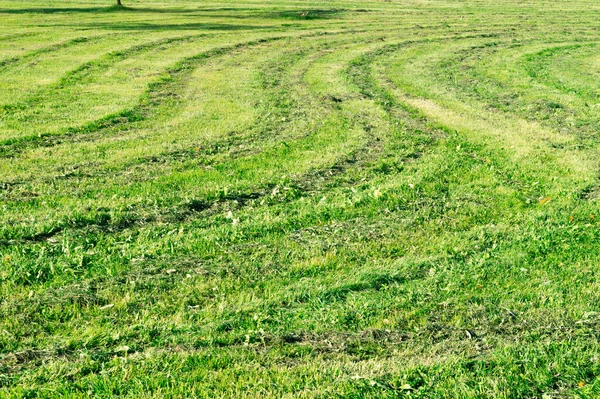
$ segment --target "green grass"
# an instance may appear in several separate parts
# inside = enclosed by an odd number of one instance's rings
[[[126,1],[123,9],[101,0],[45,1],[0,0],[0,398],[115,397],[148,398],[600,398],[600,121],[600,3],[589,0],[508,0],[294,1]]]

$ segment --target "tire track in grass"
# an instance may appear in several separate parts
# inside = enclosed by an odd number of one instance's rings
[[[43,276],[23,283],[10,275],[2,284],[10,299],[1,304],[7,317],[2,324],[16,337],[6,337],[0,361],[0,385],[19,394],[22,385],[30,397],[49,388],[85,395],[90,382],[96,395],[135,394],[141,390],[150,395],[170,389],[185,397],[185,390],[242,396],[260,390],[268,396],[282,395],[379,397],[384,396],[528,396],[578,394],[577,383],[582,380],[590,391],[598,374],[595,360],[597,315],[589,311],[595,281],[593,271],[579,282],[578,268],[593,268],[594,252],[575,259],[576,246],[554,258],[527,267],[540,273],[519,274],[520,260],[498,259],[477,265],[478,257],[455,257],[429,240],[450,246],[472,239],[469,232],[458,232],[442,220],[445,216],[424,211],[450,233],[443,241],[425,234],[446,233],[423,224],[405,224],[402,219],[384,213],[388,200],[355,210],[356,220],[335,212],[345,212],[346,207],[320,209],[313,200],[302,217],[283,195],[280,209],[258,207],[264,196],[246,200],[258,210],[245,209],[237,226],[229,228],[222,220],[227,204],[216,204],[221,217],[193,222],[194,214],[172,226],[153,225],[102,239],[104,232],[91,225],[80,231],[67,232],[55,242],[22,248],[35,257],[40,247],[48,251],[38,268],[45,273],[53,263],[65,279]],[[400,147],[420,163],[408,174],[388,183],[388,188],[412,178],[483,188],[487,193],[473,193],[477,201],[498,193],[493,187],[473,181],[480,176],[467,170],[479,167],[463,156],[454,156],[454,139],[443,141],[430,157],[421,157],[422,150],[449,132],[449,128],[466,126],[422,109],[406,87],[392,78],[393,50],[377,58],[371,48],[345,69],[350,84],[355,85],[362,95],[330,98],[334,109],[358,98],[385,114],[390,122],[407,126],[385,135],[378,161]],[[414,244],[425,251],[436,251],[453,266],[447,270],[438,262],[404,265],[415,274],[407,277],[392,263],[374,265],[362,262],[400,256],[397,252],[385,252],[376,240],[386,233],[399,251]],[[296,286],[269,269],[290,270],[298,280],[311,275],[310,264],[293,265],[331,248],[362,248],[316,267],[317,278]],[[72,277],[60,262],[78,259],[60,255],[61,245],[68,249],[80,244],[96,252],[91,260],[83,256]],[[533,247],[519,243],[530,238],[520,232],[511,237],[508,233],[497,242],[528,252]],[[417,202],[425,208],[438,206],[447,188],[435,186],[430,192],[418,192],[432,202]],[[294,243],[282,239],[294,229],[308,226],[313,241]],[[484,123],[478,133],[494,132],[493,119],[467,109],[465,117]],[[436,82],[419,70],[425,96]],[[458,142],[476,155],[484,155],[468,143],[480,143],[472,136]],[[370,188],[386,178],[369,179],[370,159],[362,166]],[[326,230],[314,221],[322,216],[324,220],[344,221]],[[203,268],[208,257],[213,274],[195,276],[195,267]],[[555,239],[540,238],[550,245],[579,234],[575,230]],[[148,253],[165,257],[126,263],[131,258]],[[200,201],[196,215],[210,217],[212,210]],[[501,10],[483,23],[508,19]],[[184,265],[177,256],[188,253],[198,256]],[[461,101],[451,97],[445,105],[462,109]],[[178,227],[186,228],[180,244],[174,244]],[[67,186],[57,186],[57,196],[69,196]],[[422,226],[425,233],[393,231]],[[28,263],[35,277],[34,263],[20,257],[13,264]],[[531,4],[518,6],[514,14],[522,15]],[[253,193],[257,186],[225,194]],[[153,201],[168,193],[146,192]],[[478,279],[496,286],[474,288]],[[261,211],[279,220],[260,221]],[[329,148],[306,154],[317,159]],[[173,377],[183,382],[180,388],[169,385]],[[486,206],[502,208],[505,204],[491,200]],[[340,192],[324,187],[329,199]],[[543,229],[532,217],[529,227]],[[106,205],[95,197],[89,205]],[[374,237],[369,231],[386,225]],[[394,331],[369,330],[374,325]],[[528,163],[513,170],[527,172]],[[481,227],[475,220],[464,227]],[[555,11],[568,3],[549,6]],[[576,364],[585,364],[581,370],[572,370]],[[366,113],[361,115],[369,124],[372,120]],[[493,176],[482,170],[482,179]],[[539,216],[553,216],[543,209]],[[437,69],[439,64],[420,64]],[[401,190],[396,199],[410,192]],[[507,312],[496,309],[508,305]]]
[[[45,234],[38,236],[38,238],[47,238],[56,232],[53,230]],[[213,52],[214,54],[221,53],[221,50],[217,50],[217,52]],[[260,40],[255,43],[263,42],[264,41]],[[184,70],[180,68],[179,71],[180,72],[182,72]],[[235,48],[239,48],[241,46],[235,46]]]
[[[361,158],[365,157],[379,144],[371,139],[366,148],[357,151],[352,151],[348,157],[341,159],[325,170],[309,172],[308,176],[301,176],[298,180],[298,184],[306,191],[314,191],[315,187],[313,183],[306,183],[309,181],[324,182],[342,173],[350,166],[359,167],[361,164]],[[244,204],[250,200],[255,200],[269,194],[274,186],[269,186],[264,189],[247,193],[241,193],[220,195],[216,198],[217,202],[224,203],[234,200]],[[105,222],[94,220],[84,220],[74,224],[62,226],[58,228],[53,228],[47,231],[29,237],[27,240],[32,241],[40,241],[48,238],[58,233],[68,227],[81,228],[91,224],[97,224],[104,225]],[[183,209],[175,219],[179,219],[188,215],[207,208],[207,204],[212,203],[212,200],[201,200],[197,201],[193,201]],[[124,220],[116,225],[107,226],[107,228],[119,231],[128,227],[136,223],[144,223],[149,221],[140,220],[136,221],[132,220]]]
[[[208,146],[211,153],[214,153],[215,147],[222,147],[221,143],[217,143],[213,146],[212,144],[205,144],[207,145],[200,144],[199,147],[200,151],[186,150],[180,150],[174,151],[161,155],[156,156],[154,155],[149,157],[147,160],[153,162],[161,162],[162,159],[181,159],[189,155],[198,155],[203,152],[202,150]],[[334,99],[328,98],[327,101],[328,103],[331,99],[335,105],[335,101],[341,101],[338,99]],[[80,172],[73,175],[74,177],[81,176]],[[94,138],[91,136],[87,136],[91,139]],[[235,137],[236,142],[239,137]],[[141,161],[142,163],[146,160],[142,159]],[[75,137],[80,137],[79,135]]]
[[[177,80],[185,75],[190,73],[197,67],[207,60],[239,49],[273,41],[282,40],[290,36],[277,36],[270,38],[262,38],[229,46],[221,47],[188,57],[183,60],[178,62],[167,70],[165,75],[158,81],[151,83],[148,87],[147,91],[140,99],[135,107],[131,109],[87,126],[87,130],[84,128],[84,133],[94,132],[110,126],[127,124],[134,120],[140,120],[150,115],[153,109],[171,96],[176,95],[172,90],[176,85]],[[56,227],[44,232],[38,233],[25,239],[25,241],[38,241],[50,238],[69,226],[69,224]],[[75,224],[75,227],[79,228],[95,223],[83,220]],[[124,221],[115,228],[123,229],[131,225],[132,221]],[[9,245],[13,240],[1,240],[5,245]],[[78,134],[81,132],[72,130],[69,134]]]
[[[146,102],[146,107],[139,103],[145,102],[147,96],[143,96],[134,109],[123,112],[106,120],[94,123],[84,128],[83,134],[79,134],[81,131],[77,129],[70,129],[67,134],[60,136],[47,137],[43,136],[34,141],[40,144],[39,146],[50,146],[58,145],[64,142],[69,142],[80,141],[86,137],[93,141],[96,137],[91,133],[98,133],[108,128],[112,127],[115,134],[131,127],[129,123],[128,119],[139,120],[147,120],[154,115],[147,115],[147,117],[135,117],[137,115],[144,114],[148,114],[147,110],[152,104],[160,105],[164,105],[164,100],[161,104],[157,104],[154,100],[151,104]],[[157,157],[153,155],[147,159],[148,161],[159,162],[163,157],[166,159],[180,158],[187,151],[181,151],[177,151],[168,153]],[[33,144],[29,148],[27,143],[22,143],[15,143],[13,149],[18,148],[20,144],[23,150],[30,148],[35,148],[38,146]],[[164,98],[171,97],[176,98],[179,96],[174,92],[164,95]],[[4,150],[11,151],[10,146]],[[263,134],[266,136],[273,136],[269,134]],[[142,163],[146,160],[142,158]],[[279,115],[284,117],[285,120],[285,115]],[[218,142],[216,145],[221,146]],[[277,124],[281,124],[278,120]],[[201,143],[200,146],[205,146]]]
[[[80,169],[70,175],[61,178],[95,177],[99,175],[115,177],[123,173],[132,172],[138,167],[148,164],[141,172],[140,180],[146,178],[163,169],[165,165],[175,161],[181,164],[177,169],[199,167],[195,160],[205,165],[215,164],[218,158],[227,155],[229,159],[256,154],[274,145],[279,145],[283,142],[289,143],[297,139],[284,132],[289,125],[309,119],[317,122],[307,127],[305,135],[316,129],[324,117],[320,116],[309,117],[305,112],[309,109],[318,109],[320,113],[331,112],[338,99],[324,98],[312,98],[304,87],[303,78],[305,71],[310,65],[310,61],[322,56],[325,51],[356,39],[345,38],[332,42],[323,42],[316,48],[297,50],[297,56],[290,53],[289,57],[298,58],[294,63],[309,63],[297,71],[290,71],[290,77],[286,78],[284,72],[290,67],[284,65],[284,70],[280,69],[283,64],[278,60],[261,67],[260,77],[262,85],[269,84],[267,92],[256,96],[261,99],[259,105],[265,112],[260,112],[258,120],[249,127],[215,140],[203,141],[198,144],[192,143],[185,148],[137,158],[116,169],[112,168],[106,172],[94,170],[94,166],[90,166],[89,172]],[[137,181],[133,175],[127,179]],[[275,83],[273,87],[264,80]],[[242,151],[235,151],[237,147],[245,149]],[[303,102],[299,107],[298,100]],[[272,113],[276,109],[276,116]]]
[[[232,51],[242,46],[229,46],[205,52],[202,56],[189,57],[167,69],[162,77],[148,85],[146,91],[138,99],[137,104],[130,108],[122,110],[76,127],[70,127],[54,132],[42,133],[34,136],[18,137],[0,140],[0,158],[14,158],[25,150],[43,146],[53,146],[72,136],[95,133],[110,127],[124,129],[131,123],[147,119],[153,108],[163,103],[168,98],[176,94],[165,90],[176,76],[191,70],[185,63],[194,63],[223,53],[227,51]],[[79,83],[93,72],[99,72],[109,67],[114,63],[136,54],[167,44],[176,44],[195,39],[194,35],[162,40],[154,43],[135,46],[126,51],[111,54],[101,61],[95,61],[87,63],[70,72],[57,84],[56,88],[67,88],[75,84]],[[43,95],[38,95],[32,102],[42,101]],[[7,107],[13,109],[19,109],[25,107],[12,105]],[[207,35],[200,35],[196,37],[204,37]]]
[[[80,41],[81,45],[75,47],[58,45],[56,49],[41,54],[30,59],[27,57],[23,60],[6,68],[0,68],[0,76],[3,80],[0,85],[0,116],[4,119],[14,117],[15,112],[23,115],[24,107],[34,107],[36,112],[41,112],[45,103],[51,103],[57,100],[53,98],[54,92],[60,93],[59,81],[79,66],[101,61],[111,53],[129,50],[127,48],[151,39],[141,34],[135,34],[126,36],[115,34],[105,34],[103,35],[78,37],[73,41]],[[153,37],[151,40],[159,39]],[[43,101],[38,99],[44,97]],[[66,87],[62,87],[63,92]]]
[[[261,98],[260,103],[263,109],[272,111],[259,113],[259,122],[253,124],[247,129],[243,129],[243,137],[237,135],[230,138],[229,136],[215,142],[201,143],[200,148],[189,150],[178,150],[158,155],[153,155],[136,159],[124,165],[124,169],[111,169],[110,176],[117,176],[138,165],[147,163],[151,164],[167,162],[183,158],[196,158],[206,151],[215,155],[240,142],[250,143],[255,140],[255,145],[261,146],[264,140],[276,140],[279,135],[278,131],[285,130],[281,127],[290,122],[289,114],[295,106],[291,105],[293,101],[287,93],[290,88],[296,84],[286,80],[283,73],[304,54],[307,50],[295,50],[294,54],[285,55],[275,61],[271,61],[264,68],[264,75],[260,71],[262,82],[258,84],[264,85],[266,81],[278,81],[273,85],[269,84],[269,88],[254,97]],[[183,77],[173,84],[170,97],[177,97],[185,102],[183,95],[175,94],[180,92],[182,88],[190,83],[185,81],[191,79],[191,75]],[[79,169],[77,173],[65,176],[51,176],[42,181],[49,183],[56,178],[67,179],[87,174]],[[89,177],[101,175],[106,176],[102,171],[90,171]],[[213,67],[218,69],[223,68],[221,60]],[[278,64],[278,68],[273,68],[270,63]],[[279,110],[281,102],[287,104]],[[255,47],[247,47],[250,49],[259,50]],[[243,156],[243,154],[235,154],[234,156]],[[272,110],[275,109],[275,116]],[[279,49],[273,51],[280,52]],[[234,139],[234,143],[229,142]],[[151,122],[151,118],[147,119]]]
[[[36,115],[29,124],[30,130],[39,125],[36,133],[27,135],[27,131],[20,132],[18,136],[4,139],[0,143],[2,144],[0,157],[12,157],[20,152],[20,148],[34,147],[43,143],[45,139],[53,136],[68,135],[83,131],[97,131],[99,126],[110,125],[112,121],[119,118],[136,119],[131,109],[113,113],[96,120],[77,127],[58,128],[58,131],[53,131],[54,125],[64,122],[71,123],[67,120],[63,121],[60,112],[51,108],[62,108],[67,107],[67,102],[78,100],[69,107],[77,106],[82,112],[84,116],[77,116],[78,119],[94,118],[93,109],[84,101],[93,100],[95,105],[101,106],[92,92],[84,92],[84,97],[80,94],[77,98],[73,97],[78,93],[74,89],[80,87],[84,89],[90,85],[84,84],[93,81],[103,71],[107,70],[120,62],[152,50],[173,52],[175,44],[192,43],[199,38],[210,36],[205,34],[199,35],[189,35],[165,39],[155,42],[135,46],[123,51],[116,51],[91,62],[87,62],[62,77],[61,81],[28,100],[30,104],[10,105],[4,108],[10,108],[9,113],[13,113],[12,118],[4,118],[3,124],[7,126],[14,125],[15,121],[23,119],[27,114]],[[147,77],[131,77],[132,82],[139,86],[146,82],[140,80]],[[49,104],[43,99],[52,93],[55,102]],[[102,83],[115,85],[107,77]],[[134,101],[133,94],[119,102],[124,102],[130,97]],[[154,62],[165,62],[158,59]],[[41,118],[47,116],[47,121]],[[55,94],[62,93],[62,97]]]
[[[490,163],[489,159],[497,157],[504,161],[490,161],[494,167],[491,173],[500,184],[511,189],[521,197],[519,200],[528,208],[535,206],[541,198],[548,195],[548,190],[560,190],[560,194],[550,195],[553,197],[563,197],[567,198],[572,197],[577,201],[577,195],[583,200],[588,200],[590,193],[594,193],[596,185],[592,184],[587,186],[580,184],[580,188],[574,186],[575,182],[586,183],[588,171],[581,173],[582,180],[571,178],[566,184],[561,187],[554,183],[555,178],[550,175],[551,183],[545,183],[550,187],[543,187],[545,186],[537,183],[548,177],[548,160],[540,168],[534,164],[528,171],[526,167],[520,167],[518,171],[505,166],[514,162],[510,160],[511,154],[504,151],[504,148],[490,147],[481,148],[484,152],[479,155],[474,151],[473,157],[478,157],[483,160],[487,158],[486,162]],[[564,158],[568,162],[579,162],[580,159],[589,164],[591,158],[589,152],[583,151],[575,151],[566,146],[561,146],[556,149],[550,148],[552,160],[549,162],[558,161],[557,165],[561,165]],[[400,87],[382,72],[381,80],[386,87],[399,98],[404,102],[411,104],[411,98],[418,98],[420,93],[418,89],[406,89],[402,83]],[[550,133],[542,132],[542,134],[551,135],[549,139],[537,139],[532,140],[534,147],[536,142],[547,142],[551,143],[556,140],[556,136],[550,130]],[[568,205],[568,209],[574,209],[566,212],[574,212],[583,205],[581,202]],[[474,118],[482,117],[482,120],[489,126],[490,120],[486,116],[484,111],[482,114],[474,114]],[[444,87],[444,82],[440,80],[438,84],[433,87]],[[518,111],[514,113],[506,112],[508,118],[512,115],[518,115]],[[416,112],[422,115],[426,112],[416,108]],[[496,133],[494,127],[488,127],[489,131]],[[430,98],[431,94],[423,94],[426,98]],[[566,173],[572,174],[572,170],[566,169]],[[485,103],[486,98],[482,98],[479,102]],[[489,150],[496,154],[492,158]],[[512,90],[511,86],[506,86],[508,90]],[[462,97],[466,102],[469,97]],[[485,132],[482,128],[478,127],[478,130]],[[428,79],[429,82],[435,82],[435,80]],[[531,181],[536,181],[532,186]],[[507,219],[511,216],[507,213]],[[559,176],[557,171],[555,176]],[[477,55],[473,56],[478,59]],[[407,87],[411,87],[409,83]],[[438,124],[444,122],[436,122]],[[479,141],[476,139],[474,143]],[[581,195],[579,193],[581,187]],[[446,125],[450,127],[453,125]]]
[[[242,206],[245,205],[245,201],[252,201],[257,200],[264,196],[264,193],[252,193],[249,195],[241,198]],[[204,211],[208,209],[206,204],[200,203],[193,203],[192,206],[194,211]],[[381,90],[375,90],[371,87],[367,88],[363,87],[363,91],[368,93],[369,97],[373,97],[373,91],[379,92]],[[224,197],[224,201],[230,200],[238,202],[241,199],[238,197]],[[337,174],[337,171],[332,170],[331,173],[325,173],[325,178],[328,175],[333,175]],[[388,107],[393,108],[389,102],[385,101],[383,103]],[[364,76],[363,76],[358,80],[362,82],[365,81]],[[355,162],[348,162],[352,164]],[[322,179],[325,180],[325,184],[327,179]],[[370,80],[369,78],[365,80]],[[410,158],[415,158],[411,156]],[[186,219],[182,219],[185,221]]]
[[[559,166],[563,168],[561,157],[569,164],[568,168],[578,167],[574,157],[585,159],[588,164],[592,159],[588,151],[580,151],[581,147],[577,143],[577,138],[568,132],[557,131],[556,126],[550,125],[546,128],[544,123],[536,118],[526,118],[519,118],[523,115],[518,103],[508,102],[508,109],[502,111],[503,117],[500,112],[495,112],[485,109],[485,105],[491,100],[486,96],[491,91],[483,89],[479,92],[480,86],[476,83],[484,78],[479,79],[479,74],[475,75],[477,79],[469,81],[469,68],[461,77],[466,83],[451,91],[443,88],[450,86],[450,89],[458,84],[452,79],[449,85],[442,80],[430,74],[418,72],[424,76],[416,77],[415,81],[420,82],[414,87],[413,83],[399,76],[403,88],[398,88],[389,78],[389,84],[394,86],[396,90],[406,92],[408,97],[402,101],[415,102],[418,97],[435,99],[439,98],[443,101],[451,101],[462,105],[460,109],[464,112],[462,108],[473,107],[481,110],[482,115],[474,118],[480,117],[483,122],[489,125],[491,119],[497,120],[504,117],[508,120],[517,115],[516,121],[517,127],[510,128],[521,130],[527,135],[534,134],[533,146],[522,146],[521,148],[537,147],[557,161]],[[505,170],[502,179],[506,185],[522,192],[524,196],[523,200],[529,203],[536,203],[544,194],[541,187],[528,187],[525,177],[514,178],[509,170]],[[514,81],[514,73],[508,76],[508,83],[502,82],[497,83],[501,89],[500,93],[516,93],[510,94],[520,98],[529,94],[524,92],[516,83],[511,85]],[[402,68],[400,73],[407,73],[418,68],[420,64],[414,64],[413,58],[407,59],[399,58],[401,65],[411,62],[413,64],[412,69]],[[531,173],[539,173],[538,177],[530,177],[536,180],[541,179],[543,175],[548,176],[541,170],[547,170],[547,166],[539,165],[531,169]],[[452,51],[451,55],[461,57],[472,54],[468,49],[463,52]],[[492,53],[496,53],[494,45],[489,49],[487,45],[476,45],[482,51],[490,50]],[[439,83],[429,90],[424,86],[424,81],[432,81]],[[478,56],[476,51],[474,57],[476,61],[487,58]],[[521,48],[523,43],[517,43],[516,47]],[[492,94],[496,95],[498,90],[491,90]],[[490,70],[492,74],[493,70],[487,66],[486,71]],[[474,96],[477,105],[472,104]],[[498,130],[490,125],[490,130]],[[441,61],[441,66],[447,61]],[[464,93],[466,87],[469,91]],[[536,133],[529,132],[534,129]],[[528,104],[532,102],[530,97]],[[509,156],[508,153],[502,156]],[[535,93],[539,98],[539,93]],[[486,83],[490,82],[489,78]]]
[[[357,355],[362,352],[368,357],[388,351],[409,340],[409,336],[401,332],[372,328],[354,332],[330,331],[321,332],[299,331],[295,332],[265,333],[253,334],[248,338],[243,334],[224,338],[220,337],[204,337],[204,344],[198,347],[192,343],[180,344],[176,345],[146,346],[142,343],[138,346],[127,349],[125,353],[119,346],[119,340],[106,345],[102,349],[99,344],[86,349],[86,354],[99,362],[104,361],[109,361],[116,356],[126,354],[134,358],[151,348],[154,353],[176,353],[190,355],[203,353],[208,345],[235,350],[249,347],[258,353],[264,353],[279,345],[302,347],[308,345],[314,348],[317,353],[331,355],[336,354]],[[77,348],[78,344],[74,342],[69,346],[60,346],[47,349],[36,349],[32,348],[5,353],[0,355],[0,362],[9,370],[8,375],[14,375],[29,367],[51,360],[61,359],[65,361],[77,363],[81,358],[81,349]]]
[[[95,133],[110,127],[117,127],[121,130],[127,128],[129,123],[147,119],[141,115],[143,110],[150,108],[140,105],[141,101],[147,100],[148,89],[145,94],[140,97],[138,104],[130,108],[111,114],[99,119],[74,127],[70,127],[51,132],[45,132],[23,137],[16,137],[0,140],[0,158],[14,158],[25,150],[40,147],[50,147],[57,145],[74,136]],[[203,34],[199,35],[165,39],[159,42],[134,46],[128,50],[111,53],[100,60],[88,62],[65,75],[60,82],[50,89],[67,89],[75,84],[79,84],[93,72],[99,72],[104,70],[119,61],[142,52],[147,51],[165,44],[188,41],[201,37],[208,37],[217,36],[214,34]],[[45,92],[35,96],[24,104],[13,104],[5,105],[3,109],[0,105],[0,113],[9,114],[19,112],[43,100],[49,94]],[[303,36],[318,36],[329,33],[324,32],[307,34]]]
[[[95,177],[100,175],[114,177],[127,172],[139,165],[148,164],[162,164],[167,162],[185,159],[194,159],[202,156],[217,155],[229,150],[241,143],[252,144],[261,146],[264,140],[271,138],[275,140],[278,136],[277,130],[283,130],[282,125],[289,123],[289,118],[291,99],[286,95],[286,91],[293,85],[289,82],[281,82],[284,70],[288,69],[296,55],[290,54],[277,59],[284,63],[283,67],[276,70],[268,66],[264,67],[266,76],[261,79],[276,80],[280,82],[256,94],[255,98],[260,98],[260,107],[265,111],[259,113],[259,119],[246,129],[239,127],[240,132],[232,132],[214,141],[202,141],[195,150],[193,146],[197,143],[193,143],[192,148],[183,150],[175,150],[155,155],[142,156],[124,164],[122,168],[116,169],[112,168],[108,171],[90,170],[88,174],[80,169],[70,175],[52,175],[42,180],[47,183],[55,179],[66,179],[84,176]],[[178,103],[187,101],[185,92],[190,91],[189,86],[194,75],[189,74],[173,84],[170,97],[177,98]],[[225,68],[224,63],[237,61],[229,61],[219,58],[217,62],[207,63],[203,69],[214,68],[217,74],[221,68]],[[169,118],[174,117],[168,103],[164,102],[156,108],[165,106],[163,112],[169,112]],[[139,129],[148,129],[148,125],[158,115],[154,115],[144,120],[149,123],[139,127]],[[88,135],[83,137],[93,141],[100,136]],[[180,112],[184,112],[186,104],[178,106]],[[80,142],[79,137],[74,137],[71,142]],[[255,51],[259,50],[256,46],[247,48]],[[284,102],[286,106],[282,108],[277,104]],[[104,132],[101,137],[108,136],[109,132]],[[159,114],[161,110],[155,109],[155,114]],[[296,56],[302,56],[299,51]],[[187,95],[193,96],[193,91]],[[233,156],[241,156],[244,154],[237,154]],[[284,96],[286,100],[281,100]]]
[[[117,36],[114,34],[103,34],[105,35],[89,36],[81,36],[70,40],[34,50],[22,55],[6,59],[0,60],[0,74],[10,67],[16,66],[35,59],[40,56],[52,53],[61,50],[70,48],[82,44],[86,44],[101,40],[108,37]]]
[[[57,140],[59,144],[62,136],[69,137],[81,132],[86,133],[99,131],[109,126],[126,124],[129,120],[136,121],[140,119],[134,115],[139,108],[139,104],[131,109],[124,110],[78,127],[65,128],[57,132],[48,132],[40,133],[26,137],[21,137],[6,139],[0,142],[0,158],[13,158],[27,148],[35,148],[39,146],[52,146]],[[105,59],[84,64],[75,70],[66,75],[56,87],[61,88],[68,87],[75,83],[81,83],[81,78],[87,76],[88,69],[105,69],[108,65],[102,64],[113,64]],[[130,49],[132,54],[146,50],[144,47],[153,47],[160,46],[160,43],[146,45],[136,46]],[[130,54],[121,54],[124,52],[117,52],[106,58],[126,58]],[[14,112],[23,107],[15,104],[6,106]],[[214,34],[202,34],[197,37],[217,36]],[[324,34],[325,32],[309,34],[316,36]],[[104,68],[98,68],[95,64],[100,64]],[[186,37],[179,39],[185,41]],[[176,39],[165,39],[170,40],[178,41]],[[120,120],[126,123],[119,123]]]
[[[5,119],[20,110],[26,110],[34,111],[37,106],[42,106],[49,96],[55,95],[57,91],[66,89],[72,86],[84,83],[94,75],[107,69],[117,63],[126,59],[163,46],[181,43],[205,36],[207,35],[188,35],[183,36],[167,38],[147,43],[138,44],[123,50],[112,51],[95,60],[86,62],[65,74],[55,83],[41,90],[23,101],[19,103],[7,104],[0,106],[0,111],[2,111]],[[82,43],[89,43],[89,40],[85,38],[79,38],[66,43],[72,45]],[[9,140],[4,140],[0,144],[10,142]],[[59,45],[57,49],[61,49],[65,46]],[[113,36],[113,34],[104,36]]]
[[[329,168],[316,171],[311,171],[295,180],[290,184],[293,188],[295,194],[284,197],[282,201],[289,201],[304,195],[316,195],[325,188],[330,181],[346,172],[349,168],[356,169],[361,168],[378,156],[381,151],[380,142],[369,140],[365,147],[360,148],[341,158]],[[236,202],[238,207],[243,207],[251,203],[255,203],[259,200],[271,194],[275,186],[271,185],[262,190],[249,192],[222,194],[213,200],[195,200],[184,205],[177,215],[172,216],[172,221],[182,221],[201,216],[208,216],[219,213],[232,201]],[[121,231],[134,225],[148,223],[152,220],[135,220],[131,219],[121,224],[113,224],[105,227],[112,233]],[[60,232],[60,230],[53,230],[30,238],[34,240],[42,240]],[[90,228],[94,221],[86,221],[83,226],[64,226],[78,228]],[[351,184],[350,181],[344,184]]]
[[[490,43],[474,46],[460,51],[453,57],[442,61],[438,81],[454,90],[458,98],[465,100],[477,101],[488,106],[495,111],[517,115],[521,118],[534,121],[551,129],[578,132],[579,146],[590,145],[590,133],[594,131],[593,117],[590,113],[590,109],[575,107],[571,104],[563,105],[564,101],[578,101],[585,107],[585,99],[578,96],[576,98],[567,90],[563,90],[562,94],[556,93],[551,86],[542,93],[538,93],[533,99],[531,92],[526,92],[514,85],[510,85],[513,81],[500,81],[482,73],[481,68],[478,64],[494,53],[497,59],[509,48],[518,48],[522,49],[526,46],[537,44],[532,41],[521,41],[517,44],[511,43]],[[570,122],[573,117],[585,122],[575,126]],[[532,62],[532,55],[522,55],[527,59],[527,63]],[[587,42],[578,46],[589,46],[595,44]],[[549,86],[542,80],[538,80],[538,84]],[[458,63],[461,68],[454,68]],[[511,76],[512,80],[519,76]]]
[[[535,40],[522,41],[514,47],[519,48],[518,59],[511,64],[522,68],[501,82],[494,73],[484,74],[476,61],[483,58],[466,50],[460,54],[461,59],[469,60],[468,69],[458,71],[464,83],[460,88],[456,88],[457,92],[476,100],[508,115],[516,115],[521,118],[534,121],[547,128],[575,135],[575,141],[568,146],[581,151],[593,151],[597,146],[595,139],[597,135],[597,112],[594,106],[590,106],[598,96],[597,87],[589,70],[576,75],[586,83],[583,87],[581,82],[573,82],[575,86],[571,87],[571,80],[554,77],[550,70],[554,59],[564,53],[575,57],[581,52],[588,54],[596,50],[598,43],[593,37],[562,42],[539,42]],[[581,189],[579,196],[581,200],[594,200],[598,198],[598,182],[594,182]],[[536,83],[537,92],[526,91],[518,85],[518,79],[527,75]],[[497,49],[496,60],[505,54],[507,49]],[[578,71],[574,68],[563,68],[570,76]],[[548,142],[548,146],[563,148],[564,144]],[[480,86],[487,88],[485,96],[480,93]],[[527,51],[532,45],[535,52]],[[574,125],[573,120],[579,121]]]
[[[363,75],[360,81],[364,88],[367,94],[378,93],[380,103],[383,108],[388,109],[395,114],[400,114],[403,121],[407,121],[412,127],[422,134],[425,132],[433,133],[432,139],[437,140],[443,138],[450,137],[457,131],[441,123],[431,120],[422,110],[406,101],[398,96],[398,92],[405,94],[390,78],[384,75],[378,75],[375,80],[374,76],[367,77]],[[404,43],[400,44],[393,44],[380,49],[365,56],[363,59],[357,60],[363,71],[368,71],[369,67],[384,58],[392,56],[400,49],[412,47],[415,43]],[[522,190],[525,185],[524,178],[517,179],[499,168],[493,169],[493,175],[507,186],[512,187],[517,190]],[[413,156],[418,159],[423,152],[419,151]],[[537,196],[534,194],[528,193],[533,199]],[[482,36],[475,36],[487,38],[487,34]],[[422,43],[428,43],[431,41],[426,41]],[[477,157],[476,153],[472,156]],[[480,157],[482,160],[486,157]]]
[[[349,157],[341,159],[330,168],[319,171],[313,171],[293,182],[299,191],[316,191],[313,183],[305,184],[303,182],[316,180],[325,182],[342,173],[350,166],[359,167],[362,163],[363,158],[368,159],[374,149],[379,152],[381,143],[371,140],[366,147],[352,153]],[[181,220],[187,218],[189,214],[207,210],[213,208],[213,204],[217,204],[216,210],[229,201],[237,201],[242,206],[249,202],[268,195],[275,185],[269,185],[263,189],[247,192],[225,194],[221,193],[217,197],[191,201],[188,209],[184,208],[171,220]],[[95,219],[89,220],[84,219],[74,224],[69,224],[27,237],[24,241],[40,241],[57,234],[67,227],[78,228],[84,228],[88,226],[98,224],[112,231],[120,231],[135,224],[151,222],[148,220],[125,219],[114,225],[107,225],[103,217],[100,223]],[[362,87],[362,94],[369,98],[374,96],[374,85]],[[386,103],[388,113],[393,103],[389,97],[383,98],[380,92],[380,103]],[[357,80],[371,81],[364,74],[357,76]],[[414,131],[421,136],[425,130],[430,128],[426,127]],[[406,160],[415,158],[415,154],[409,154]]]

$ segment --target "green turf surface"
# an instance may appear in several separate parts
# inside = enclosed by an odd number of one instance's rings
[[[567,0],[231,1],[126,1],[123,9],[107,1],[0,0],[0,398],[189,398],[600,398],[600,2],[589,0]]]

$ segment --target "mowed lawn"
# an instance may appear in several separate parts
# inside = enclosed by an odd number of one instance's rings
[[[114,7],[111,0],[0,0],[0,398],[539,398],[598,398],[600,387],[600,2],[593,0],[290,0],[124,1],[125,8]]]

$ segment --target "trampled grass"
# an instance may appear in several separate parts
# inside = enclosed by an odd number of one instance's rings
[[[0,397],[409,398],[600,398],[600,202],[600,3],[593,1],[540,0],[260,1],[124,1],[126,8],[113,7],[108,1],[0,1]]]

